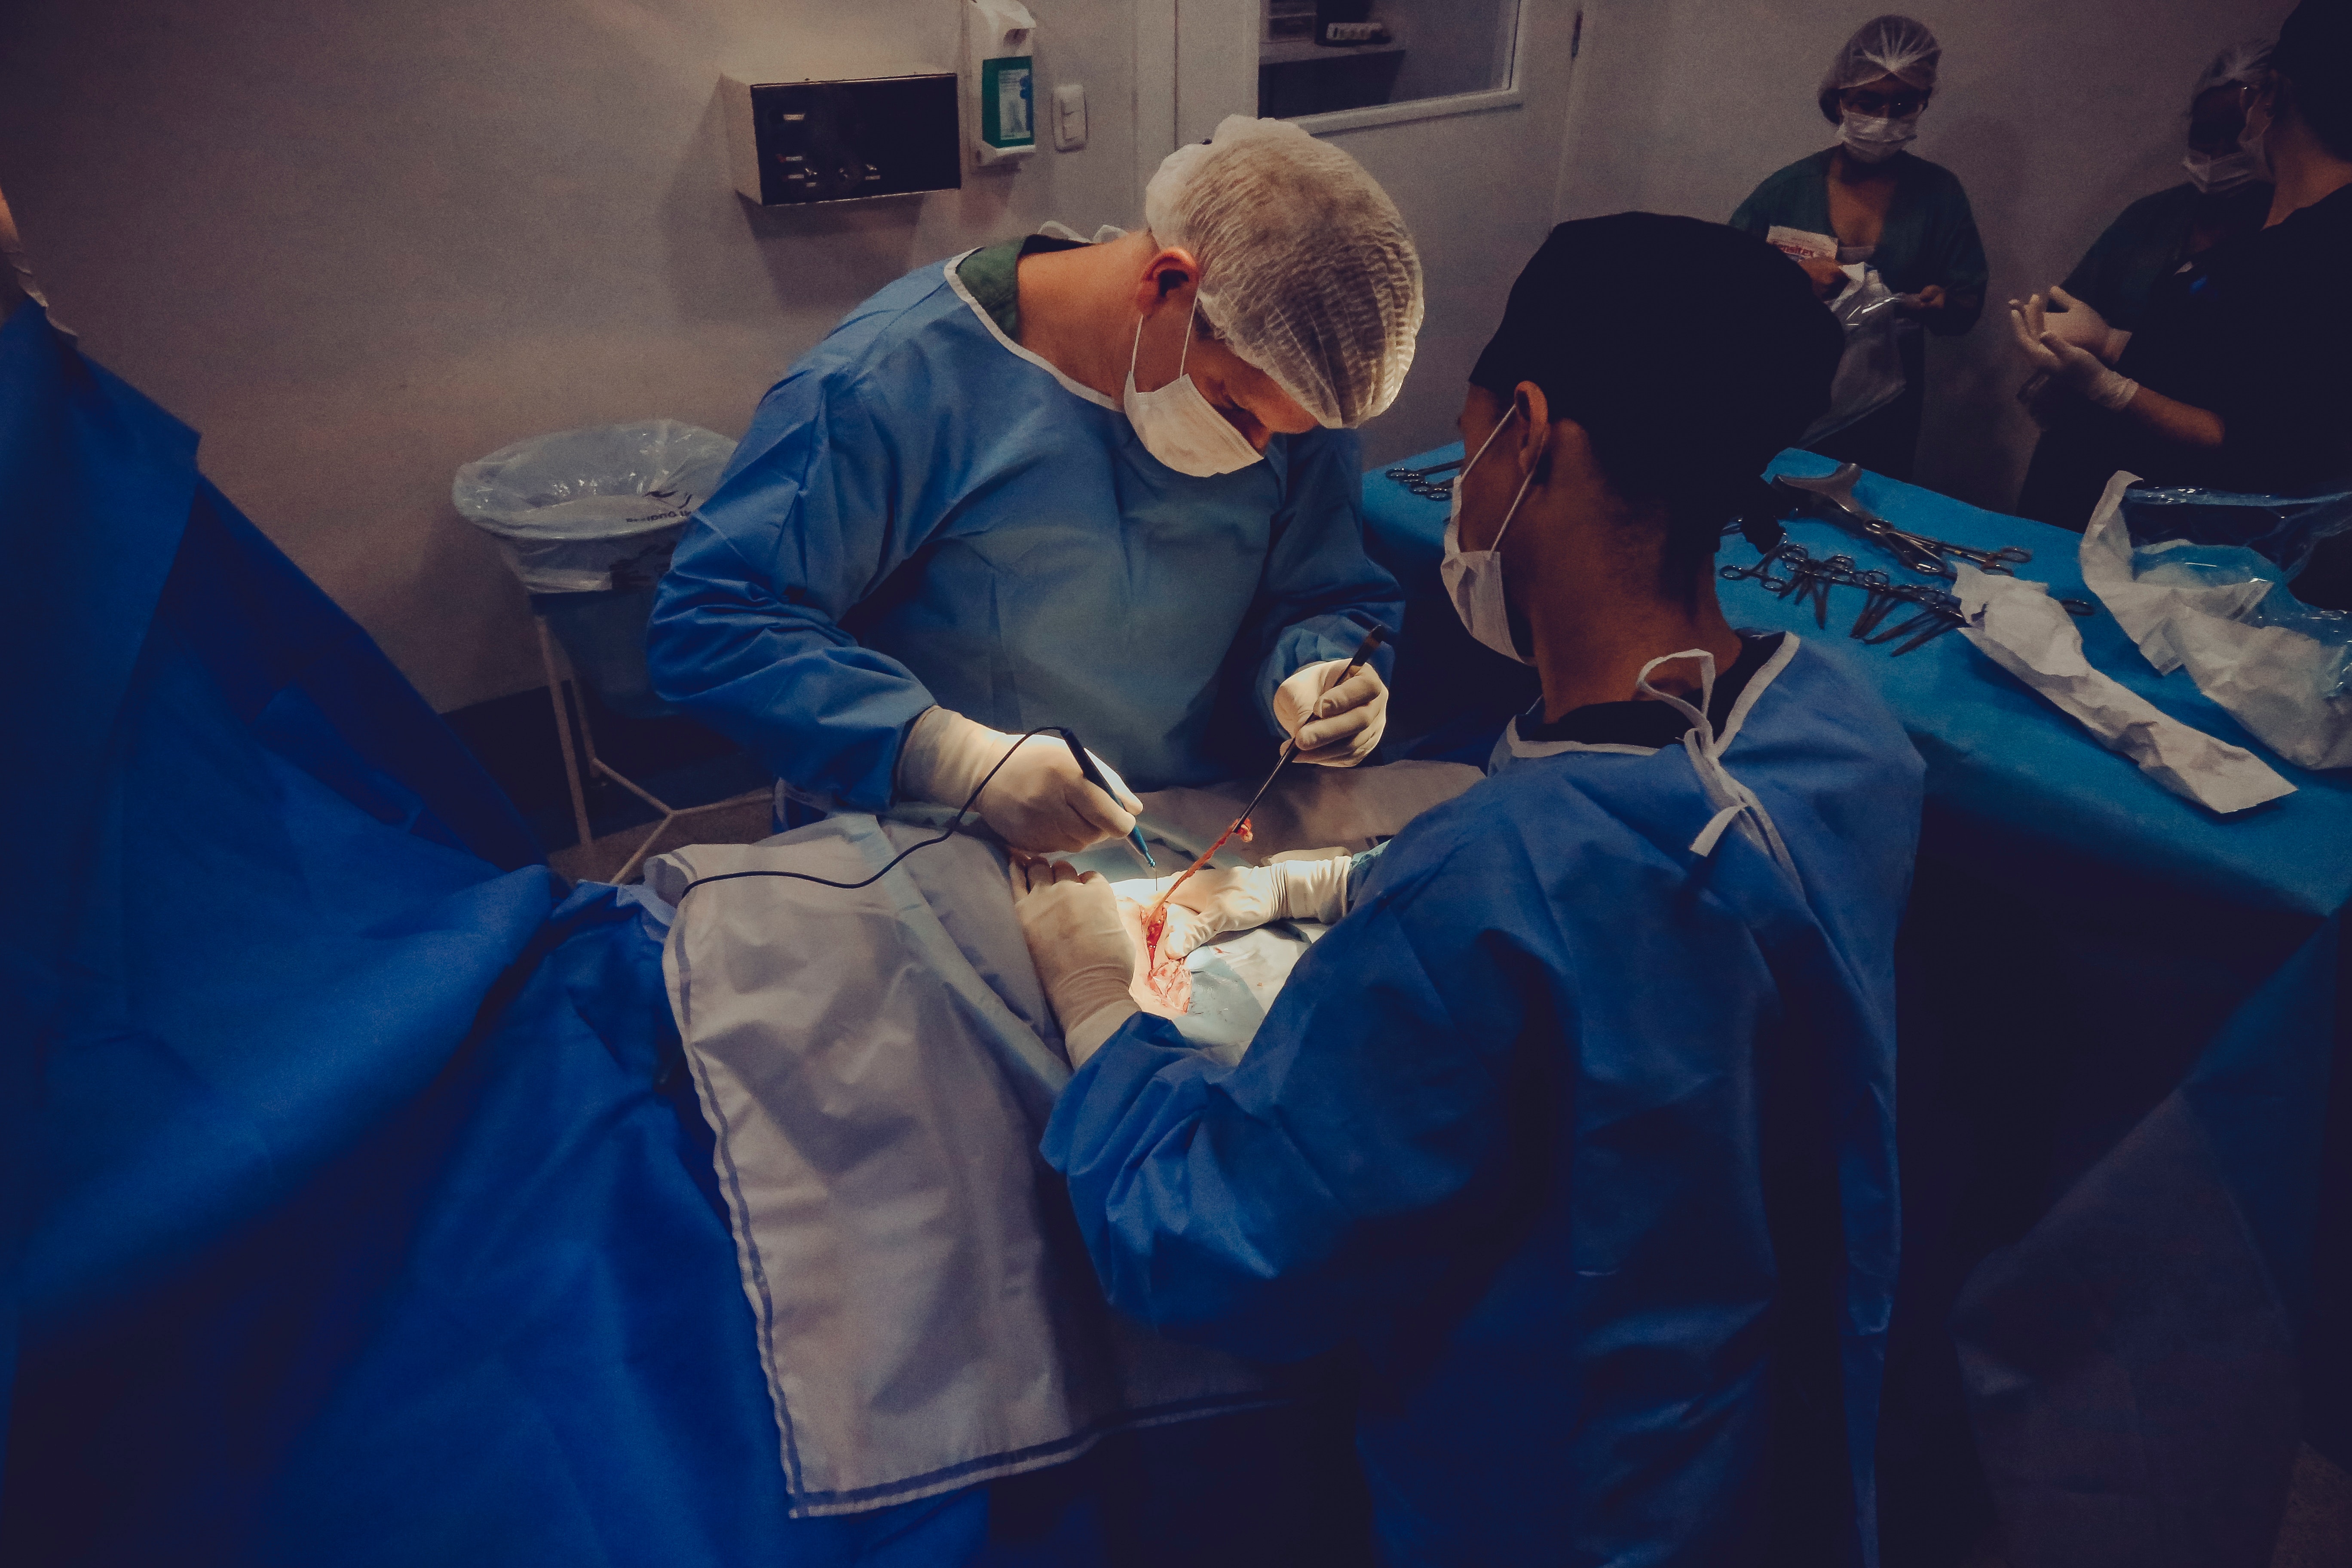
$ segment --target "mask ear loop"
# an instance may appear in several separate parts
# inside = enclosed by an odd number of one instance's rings
[[[1456,474],[1454,482],[1457,494],[1460,483],[1483,457],[1485,452],[1516,416],[1517,411],[1515,404],[1489,433],[1477,450]]]
[[[1458,527],[1462,503],[1461,486],[1468,474],[1517,411],[1515,405],[1490,432],[1475,453],[1472,454],[1457,471],[1449,485],[1449,514],[1444,532],[1445,547],[1449,552],[1458,550]]]
[[[1184,341],[1180,352],[1180,366],[1177,380],[1184,379],[1189,363],[1189,346],[1198,309],[1197,289],[1190,310],[1184,331]],[[1136,330],[1131,346],[1129,379],[1132,383],[1139,360],[1140,334],[1148,316],[1139,312]]]
[[[1487,548],[1489,552],[1498,552],[1505,535],[1515,519],[1517,510],[1532,481],[1536,467],[1538,466],[1548,442],[1549,431],[1547,426],[1539,438],[1535,461],[1531,463],[1494,540]],[[1516,405],[1511,414],[1517,414]],[[1490,433],[1489,443],[1495,437]]]

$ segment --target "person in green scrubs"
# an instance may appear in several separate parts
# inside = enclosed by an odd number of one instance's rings
[[[2244,124],[2244,89],[2263,85],[2272,52],[2268,39],[2252,39],[2225,47],[2200,77],[2191,94],[2188,151],[2182,161],[2190,179],[2134,202],[2098,237],[2057,291],[2095,310],[2112,329],[2127,333],[2138,331],[2158,289],[2224,241],[2263,227],[2273,194],[2258,154],[2239,145]],[[2115,416],[2075,398],[2044,394],[2032,402],[2035,416],[2044,426],[2017,501],[2018,514],[2080,531],[2116,464]]]
[[[1769,174],[1732,214],[1731,226],[1767,237],[1778,226],[1833,241],[1837,258],[1800,258],[1825,299],[1843,282],[1838,265],[1867,261],[1899,299],[1898,350],[1906,384],[1901,395],[1863,418],[1807,443],[1810,449],[1901,479],[1912,477],[1924,401],[1923,330],[1948,336],[1969,331],[1981,312],[1990,271],[1965,191],[1951,172],[1906,151],[1934,89],[1941,50],[1932,33],[1916,20],[1889,14],[1866,22],[1839,51],[1817,94],[1819,110],[1837,130],[1837,143]]]

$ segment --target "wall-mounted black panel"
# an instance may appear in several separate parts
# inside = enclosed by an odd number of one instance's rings
[[[951,72],[848,79],[773,82],[722,77],[731,167],[737,190],[762,205],[800,205],[957,188],[961,184],[961,128],[957,79]]]

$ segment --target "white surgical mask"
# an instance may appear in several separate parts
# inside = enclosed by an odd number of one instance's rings
[[[2210,155],[2192,149],[2184,156],[2182,163],[2192,183],[2201,195],[2218,195],[2237,189],[2259,178],[2262,173],[2262,160],[2258,153],[2242,147],[2235,152],[2219,155]]]
[[[1473,552],[1461,551],[1458,543],[1463,479],[1517,414],[1516,405],[1496,426],[1457,475],[1454,484],[1448,521],[1443,539],[1441,578],[1454,610],[1474,640],[1507,658],[1531,665],[1534,660],[1518,647],[1509,624],[1499,545],[1533,478],[1533,465],[1517,490],[1490,548]]]
[[[1192,315],[1188,311],[1178,379],[1148,394],[1137,389],[1135,371],[1143,321],[1139,317],[1123,396],[1125,411],[1139,440],[1156,459],[1180,473],[1204,479],[1234,471],[1261,460],[1263,455],[1208,402],[1184,371],[1192,335]]]
[[[1892,157],[1916,137],[1919,110],[1900,118],[1860,116],[1846,110],[1839,122],[1838,136],[1851,156],[1864,163],[1875,163]]]

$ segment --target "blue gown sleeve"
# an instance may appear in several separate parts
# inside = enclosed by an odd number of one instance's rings
[[[1185,1044],[1169,1021],[1139,1014],[1121,1027],[1065,1089],[1045,1134],[1045,1157],[1067,1177],[1073,1208],[1108,1299],[1164,1333],[1274,1362],[1304,1358],[1342,1342],[1441,1279],[1464,1231],[1506,1181],[1512,1136],[1507,1110],[1528,1032],[1528,998],[1514,983],[1538,967],[1510,938],[1479,919],[1480,876],[1381,885],[1369,903],[1321,939],[1294,971],[1240,1066],[1228,1069]]]
[[[789,376],[765,398],[729,473],[682,539],[658,592],[648,634],[649,668],[658,695],[739,743],[797,791],[856,809],[887,807],[899,744],[908,724],[935,701],[928,689],[901,663],[859,643],[842,619],[924,543],[902,510],[901,457],[879,395],[857,377],[804,373]]]
[[[1289,440],[1285,500],[1275,520],[1255,618],[1264,652],[1257,663],[1255,693],[1260,713],[1275,735],[1283,733],[1274,719],[1273,696],[1283,680],[1308,663],[1349,657],[1376,619],[1402,635],[1405,598],[1392,576],[1369,558],[1364,542],[1360,439],[1352,430],[1317,430]],[[1393,648],[1384,644],[1371,660],[1386,680],[1393,666]]]

